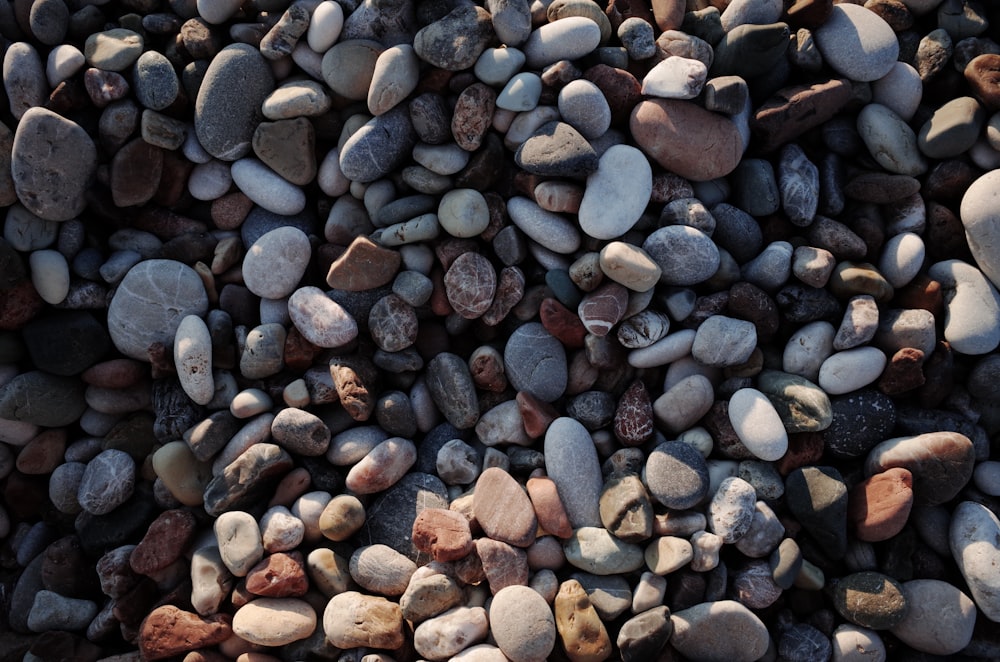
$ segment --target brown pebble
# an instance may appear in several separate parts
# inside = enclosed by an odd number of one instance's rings
[[[210,212],[213,223],[221,230],[231,230],[239,228],[255,204],[252,200],[240,191],[234,191],[212,201]]]
[[[482,472],[476,482],[474,494],[473,508],[476,519],[486,535],[493,539],[505,542],[518,547],[528,547],[534,542],[538,523],[531,501],[520,484],[505,470],[491,466]]]
[[[864,5],[865,8],[875,13],[887,23],[897,33],[907,30],[912,27],[914,20],[914,16],[906,5],[900,0],[868,0]]]
[[[528,392],[519,391],[515,397],[526,434],[532,439],[536,439],[544,435],[549,426],[559,415],[556,409],[549,403],[540,400]]]
[[[513,585],[527,585],[529,576],[529,570],[526,551],[503,542],[484,537],[475,540],[475,548],[490,588],[491,594],[495,595],[503,588]]]
[[[786,10],[787,21],[792,27],[799,28],[815,29],[825,23],[832,11],[833,0],[795,0]]]
[[[248,592],[260,596],[278,598],[304,596],[310,586],[305,571],[302,553],[298,551],[287,552],[279,552],[269,555],[250,570],[246,577],[246,588]]]
[[[167,658],[201,648],[212,647],[232,637],[231,616],[223,614],[218,614],[205,618],[171,605],[164,605],[153,610],[142,623],[139,629],[138,647],[144,659],[149,661]]]
[[[152,575],[180,559],[196,532],[197,523],[193,514],[189,510],[174,509],[163,512],[150,524],[145,535],[130,555],[130,565],[135,572],[145,575]]]
[[[136,138],[123,146],[112,158],[110,173],[110,186],[113,200],[118,207],[130,207],[144,204],[153,198],[157,191],[163,171],[163,150],[148,143],[141,138]]]
[[[851,100],[851,85],[846,79],[834,79],[825,82],[808,85],[799,85],[781,89],[761,106],[757,110],[751,120],[751,130],[758,141],[761,151],[767,152],[793,140],[807,131],[821,125],[830,119]]]
[[[129,84],[120,73],[93,68],[88,68],[84,73],[84,82],[86,90],[93,104],[98,108],[103,108],[112,102],[124,98],[130,90]]]
[[[778,462],[776,467],[782,476],[786,476],[796,469],[815,464],[822,458],[824,447],[823,435],[818,432],[805,432],[789,435],[789,445],[788,450]]]
[[[892,302],[892,308],[903,309],[921,309],[929,311],[937,318],[942,317],[944,310],[944,302],[941,284],[925,274],[918,274],[911,282],[896,292],[895,296]]]
[[[539,311],[540,321],[548,333],[557,339],[567,348],[583,348],[587,330],[580,318],[556,299],[549,297],[542,301]]]
[[[598,64],[584,71],[584,78],[597,86],[606,98],[612,113],[612,124],[618,124],[626,122],[635,107],[642,99],[641,84],[632,73],[604,64]]]
[[[871,477],[855,486],[849,493],[848,518],[854,526],[858,539],[867,542],[880,542],[891,538],[900,532],[907,522],[913,502],[913,476],[907,469],[896,467]]]
[[[987,53],[978,56],[968,63],[964,71],[964,75],[974,94],[991,111],[1000,110],[1000,54]]]
[[[332,263],[325,279],[330,288],[359,292],[374,289],[387,284],[395,277],[401,263],[401,257],[397,251],[381,247],[364,236],[357,236],[344,253]]]
[[[436,561],[443,562],[456,561],[470,554],[474,548],[474,544],[468,520],[463,515],[450,510],[438,508],[425,508],[419,513],[414,521],[411,538],[414,546],[420,551],[429,555]]]
[[[25,279],[7,289],[0,290],[0,331],[19,330],[39,313],[45,304],[32,283],[29,279]]]
[[[893,396],[908,392],[923,385],[926,381],[922,369],[925,357],[922,350],[914,348],[902,348],[893,355],[877,383],[878,389],[887,395]]]
[[[566,539],[572,535],[573,530],[555,484],[550,478],[542,476],[529,478],[526,485],[527,491],[540,527],[546,532],[559,538]]]

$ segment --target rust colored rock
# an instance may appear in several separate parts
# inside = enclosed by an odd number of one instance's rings
[[[964,75],[974,94],[991,111],[1000,110],[1000,54],[987,53],[978,56],[969,62],[964,71]]]
[[[647,99],[637,104],[631,113],[630,128],[634,139],[639,147],[663,168],[694,181],[706,181],[727,175],[734,170],[739,163],[746,146],[734,122],[726,116],[714,113],[688,101],[669,99]]]
[[[913,502],[913,475],[905,468],[892,468],[884,472],[873,476],[854,487],[849,494],[848,519],[854,525],[858,539],[867,542],[878,542],[887,540],[900,532],[907,522]]]
[[[532,439],[536,439],[544,435],[549,426],[559,415],[555,408],[550,404],[539,399],[527,392],[519,391],[515,397],[526,434]]]
[[[652,0],[651,5],[652,11],[657,25],[661,31],[674,30],[679,29],[683,21],[687,3],[683,0]]]
[[[642,99],[641,84],[630,72],[604,64],[600,64],[585,70],[584,77],[599,88],[607,100],[612,113],[612,124],[619,124],[627,120],[635,107]]]
[[[401,263],[401,257],[397,251],[381,247],[364,236],[358,236],[352,242],[345,252],[332,263],[325,281],[331,288],[359,292],[377,288],[390,283],[395,276]]]
[[[322,350],[307,340],[295,326],[291,325],[286,335],[283,353],[284,364],[287,369],[297,372],[303,372],[311,366],[314,359]]]
[[[441,508],[426,508],[419,513],[414,521],[411,538],[414,546],[420,551],[429,554],[435,561],[446,562],[459,560],[472,552],[474,545],[468,520],[459,513]]]
[[[897,309],[921,309],[929,311],[937,318],[942,318],[944,311],[944,302],[941,284],[925,274],[918,274],[908,285],[896,291],[891,307]]]
[[[376,384],[378,372],[375,366],[361,356],[337,357],[330,360],[330,373],[342,406],[355,421],[366,421],[371,415],[375,407],[377,396]]]
[[[913,348],[902,348],[894,354],[877,383],[878,389],[887,395],[893,396],[908,392],[923,385],[926,381],[922,369],[925,357],[923,350]]]
[[[154,609],[145,619],[139,628],[138,645],[143,659],[150,661],[164,659],[202,648],[214,646],[232,637],[231,616],[219,614],[204,618],[171,605],[166,605]]]
[[[547,477],[534,477],[527,481],[526,488],[539,525],[543,531],[559,538],[566,539],[572,536],[573,530],[564,506],[559,495],[557,487],[554,481]]]
[[[648,391],[642,381],[636,379],[622,395],[618,403],[614,418],[614,432],[617,439],[626,446],[638,446],[648,441],[654,432],[654,419],[652,406]]]
[[[542,301],[539,311],[541,323],[550,334],[557,339],[565,346],[569,348],[583,348],[587,330],[579,317],[554,298],[547,298]]]
[[[39,313],[45,304],[30,280],[26,279],[7,289],[0,290],[0,331],[19,330]]]
[[[865,463],[865,473],[871,476],[897,467],[907,469],[912,475],[914,498],[919,502],[934,505],[944,503],[954,498],[970,480],[975,462],[975,451],[972,441],[966,436],[956,432],[941,431],[891,439],[878,444],[870,451]]]
[[[611,656],[612,648],[610,638],[586,591],[578,580],[573,579],[562,582],[554,601],[554,611],[557,631],[569,659],[573,662],[601,662]]]
[[[464,319],[475,319],[481,317],[490,307],[496,294],[497,284],[497,273],[487,258],[478,253],[468,252],[457,257],[448,268],[444,278],[445,291],[451,306]]]
[[[276,598],[302,596],[307,592],[309,585],[305,570],[302,553],[297,551],[287,553],[279,552],[269,555],[252,568],[246,577],[246,590],[255,595]]]
[[[130,555],[130,565],[135,572],[149,576],[165,568],[181,558],[195,533],[197,523],[193,514],[189,510],[173,509],[163,512],[150,524],[145,535]]]
[[[81,374],[82,380],[87,384],[103,388],[116,389],[124,389],[135,385],[148,373],[147,369],[141,362],[127,358],[117,358],[95,364]]]
[[[488,326],[495,326],[501,323],[521,300],[524,296],[525,278],[523,271],[514,265],[503,268],[500,272],[493,301],[481,318],[484,324]]]
[[[473,508],[476,519],[486,535],[493,539],[508,543],[517,547],[528,547],[534,542],[538,523],[531,501],[525,491],[509,473],[497,467],[491,467],[482,472],[477,480],[474,493]]]
[[[797,85],[781,89],[757,110],[751,120],[751,131],[758,141],[760,150],[764,152],[770,151],[798,137],[807,131],[828,121],[850,101],[852,95],[850,82],[844,79],[835,79],[809,85]]]

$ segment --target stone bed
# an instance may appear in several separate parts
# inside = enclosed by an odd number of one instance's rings
[[[619,660],[1000,660],[1000,294],[1000,52],[997,3],[955,0],[650,0],[488,0],[481,6],[462,0],[0,0],[4,95],[0,110],[0,580],[0,660],[313,662]]]

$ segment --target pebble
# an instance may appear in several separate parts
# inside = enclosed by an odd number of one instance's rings
[[[350,559],[350,573],[352,578],[365,589],[387,596],[397,596],[402,595],[416,569],[416,564],[404,555],[385,545],[377,544],[360,547],[354,551]]]
[[[549,334],[541,324],[529,322],[517,328],[511,335],[504,349],[504,370],[511,385],[519,391],[524,391],[545,402],[554,401],[565,392],[568,378],[568,370],[564,348],[561,343]]]
[[[252,135],[259,121],[261,104],[274,88],[274,80],[270,67],[260,51],[245,44],[234,44],[224,48],[212,59],[205,73],[196,99],[194,117],[194,127],[199,141],[206,151],[214,157],[226,161],[234,161],[250,153]]]
[[[580,246],[581,238],[576,228],[563,217],[543,209],[529,199],[516,196],[507,201],[507,210],[514,225],[528,237],[548,249],[561,254],[567,254],[576,251]]]
[[[674,510],[683,510],[700,504],[706,498],[709,485],[708,468],[702,455],[692,446],[686,443],[677,441],[669,441],[659,445],[649,454],[644,473],[646,483],[652,496],[661,504]]]
[[[905,468],[895,467],[873,476],[854,487],[849,495],[848,517],[854,524],[858,539],[867,542],[879,542],[892,538],[902,530],[908,519],[913,501],[912,474]]]
[[[891,27],[877,14],[862,7],[834,7],[825,22],[814,33],[817,46],[822,54],[825,62],[842,75],[852,80],[865,82],[878,80],[889,73],[897,59],[899,48],[897,38]]]
[[[220,515],[213,525],[221,559],[229,571],[237,577],[244,577],[263,557],[264,552],[260,529],[256,521],[248,512],[232,511]]]
[[[720,264],[719,250],[708,235],[693,227],[675,225],[661,228],[651,233],[642,244],[642,249],[648,254],[661,270],[660,282],[667,285],[688,286],[700,283],[714,275]]]
[[[788,437],[781,419],[765,394],[753,388],[745,388],[735,392],[730,399],[728,413],[734,429],[742,442],[756,457],[768,461],[774,461],[784,455],[788,447]]]
[[[322,621],[323,630],[329,642],[338,648],[345,649],[364,647],[393,650],[404,643],[403,620],[399,605],[382,597],[365,595],[355,591],[346,591],[331,597],[324,610]]]
[[[644,555],[641,547],[621,541],[601,526],[582,526],[574,529],[572,536],[564,543],[564,550],[567,561],[573,566],[592,574],[604,576],[621,574],[636,570],[644,565]]]
[[[579,208],[578,215],[581,229],[589,236],[598,239],[612,239],[627,233],[640,218],[645,209],[652,191],[652,171],[644,155],[636,148],[626,145],[613,145],[600,158],[597,170],[587,178],[587,186]],[[624,203],[609,211],[604,203],[610,195],[622,196]]]
[[[767,628],[759,618],[742,604],[733,600],[722,600],[715,602],[704,602],[672,613],[670,617],[674,631],[670,639],[671,645],[687,658],[718,662],[737,660],[748,662],[758,659],[767,651],[769,640]]]
[[[525,54],[527,67],[531,69],[541,69],[560,60],[574,60],[594,50],[601,41],[601,30],[598,24],[589,18],[581,16],[568,16],[557,21],[544,24],[532,32],[521,48]]]
[[[739,365],[747,361],[757,344],[757,333],[753,323],[721,315],[712,315],[698,327],[691,350],[692,356],[701,364],[712,367],[722,367]]]
[[[648,99],[638,103],[631,114],[630,130],[638,146],[663,168],[692,181],[707,181],[730,174],[736,167],[743,154],[745,145],[736,124],[727,117],[707,111],[696,105],[679,99]]]
[[[265,597],[256,599],[239,608],[233,616],[232,625],[234,634],[249,643],[264,646],[284,646],[308,637],[313,633],[317,624],[316,613],[308,603],[302,600],[291,598],[269,598]]]
[[[545,465],[548,476],[555,484],[569,520],[574,528],[600,526],[599,499],[603,483],[596,448],[590,434],[582,424],[572,418],[562,417],[552,422],[545,434]]]
[[[961,199],[960,216],[965,231],[968,244],[975,262],[986,277],[996,286],[1000,279],[1000,265],[996,262],[994,248],[998,240],[995,228],[997,215],[996,194],[996,185],[1000,179],[994,172],[989,172],[974,180],[966,190]]]
[[[571,579],[561,583],[553,604],[557,631],[563,647],[571,659],[605,659],[611,654],[611,641],[604,625],[579,582]]]
[[[103,515],[111,512],[131,497],[135,486],[135,464],[131,457],[123,451],[110,449],[101,452],[88,463],[81,478],[77,494],[77,501],[84,510],[94,515]]]
[[[292,322],[305,339],[319,347],[340,347],[352,341],[358,335],[358,325],[354,318],[339,304],[330,298],[319,288],[308,286],[296,289],[288,299],[288,311]]]
[[[482,607],[458,606],[423,622],[414,629],[413,638],[414,648],[420,655],[429,660],[450,659],[471,645],[478,643],[486,638],[489,624],[486,610]]]
[[[497,646],[504,655],[513,662],[541,662],[547,659],[555,646],[557,634],[555,619],[551,609],[542,596],[527,586],[510,586],[502,589],[494,595],[489,607],[489,621],[490,629]]]
[[[927,164],[918,147],[916,134],[902,118],[889,108],[877,103],[870,103],[863,108],[857,119],[857,130],[870,153],[880,166],[893,173],[912,176],[920,175],[926,171]]]
[[[884,630],[894,628],[906,617],[909,606],[902,584],[893,578],[878,572],[865,571],[852,574],[840,579],[834,588],[833,602],[836,609],[845,619],[857,625],[875,630]]]
[[[756,499],[756,493],[751,485],[738,477],[729,477],[722,481],[718,489],[712,498],[707,510],[709,530],[722,538],[724,543],[732,543],[737,541],[745,535],[752,524]]]
[[[669,57],[659,63],[650,70],[642,80],[642,93],[647,96],[670,99],[692,99],[698,96],[701,92],[708,76],[708,68],[704,63],[698,60],[681,57]]]
[[[821,364],[818,376],[818,384],[827,394],[838,395],[855,391],[875,381],[881,374],[887,362],[885,354],[875,347],[866,346],[836,352]]]
[[[1000,328],[987,322],[996,311],[1000,312],[1000,296],[995,288],[979,269],[960,260],[953,259],[935,263],[928,270],[928,275],[940,283],[945,292],[945,313],[944,336],[957,352],[975,355],[989,353],[1000,344]]]
[[[48,590],[40,590],[35,596],[30,611],[27,616],[27,624],[29,631],[41,633],[56,630],[81,631],[85,629],[97,614],[98,610],[97,604],[89,600],[69,598]]]
[[[939,504],[954,498],[971,477],[974,465],[975,450],[971,439],[959,433],[942,431],[888,439],[874,446],[869,452],[865,462],[866,474],[873,475],[894,467],[906,469],[912,474],[914,498],[919,502]]]
[[[357,494],[370,494],[386,490],[400,480],[416,461],[417,451],[412,441],[396,437],[392,437],[383,441],[373,448],[364,458],[351,468],[345,479],[345,487]]]
[[[902,620],[892,628],[891,632],[908,646],[920,652],[935,655],[953,655],[964,649],[972,639],[976,616],[976,608],[972,600],[957,587],[937,579],[916,579],[902,583],[902,589],[908,608]]]
[[[809,466],[793,470],[786,478],[786,499],[790,509],[806,531],[822,545],[825,552],[832,558],[842,558],[846,552],[847,544],[847,526],[848,492],[841,475],[835,468],[826,466]]]

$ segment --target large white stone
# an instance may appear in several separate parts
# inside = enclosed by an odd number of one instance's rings
[[[628,145],[613,145],[601,156],[597,171],[587,177],[587,185],[578,214],[581,229],[588,235],[597,239],[612,239],[622,235],[633,227],[647,207],[652,190],[652,170],[644,154],[636,148]],[[608,204],[609,200],[614,200],[616,204]]]

